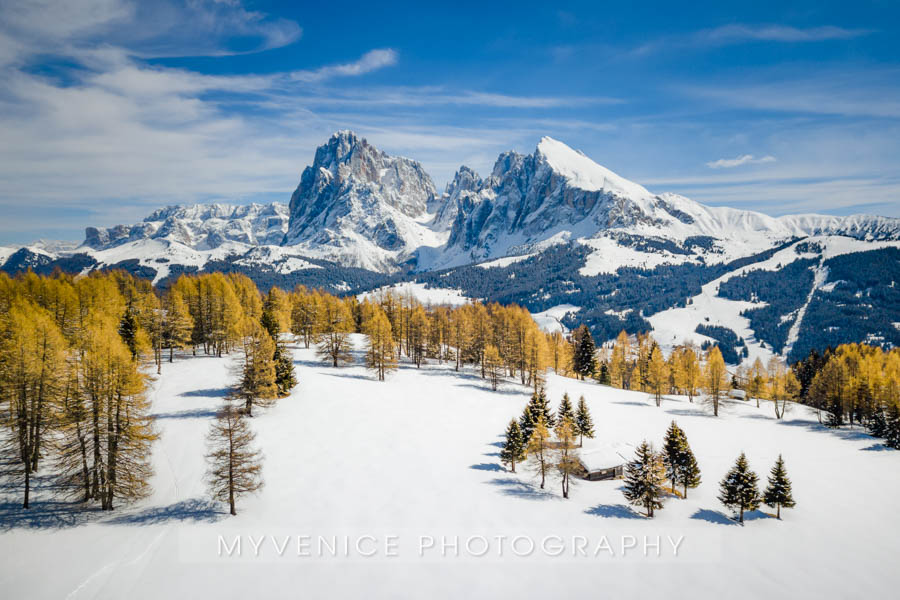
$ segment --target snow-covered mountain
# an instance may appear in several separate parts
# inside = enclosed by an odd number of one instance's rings
[[[814,235],[841,235],[868,240],[900,240],[900,219],[861,215],[846,217],[802,215],[777,218],[746,210],[707,207],[682,196],[666,193],[658,195],[618,175],[558,141],[545,136],[531,156],[508,151],[499,157],[490,176],[482,181],[475,173],[460,171],[449,189],[441,214],[452,215],[453,223],[447,246],[430,267],[453,266],[536,251],[555,243],[576,241],[595,249],[597,256],[586,265],[586,272],[613,272],[621,266],[651,266],[689,261],[720,262],[759,252],[793,238]]]
[[[289,217],[287,206],[279,203],[264,204],[234,205],[220,204],[201,204],[182,206],[170,206],[155,211],[139,223],[131,226],[121,225],[109,228],[87,227],[83,246],[101,251],[132,242],[149,239],[177,242],[196,250],[207,250],[220,247],[228,241],[251,246],[280,244],[287,230]]]
[[[453,290],[457,296],[523,304],[537,314],[570,306],[557,321],[586,322],[602,340],[621,331],[654,330],[665,345],[687,340],[733,339],[732,353],[800,352],[834,343],[867,339],[900,346],[900,298],[894,284],[900,280],[900,219],[865,215],[843,217],[812,215],[773,217],[758,212],[707,206],[670,192],[658,194],[620,176],[559,141],[544,137],[531,155],[503,152],[486,178],[463,165],[441,194],[419,162],[386,154],[352,132],[342,130],[319,147],[287,204],[173,206],[157,210],[138,224],[101,229],[89,227],[80,247],[42,241],[20,249],[0,248],[0,269],[13,273],[28,269],[48,273],[57,268],[78,273],[100,268],[122,268],[164,284],[181,273],[208,270],[240,270],[265,285],[323,287],[335,293],[356,293],[409,281],[423,289]],[[790,277],[790,286],[779,286],[773,275]]]
[[[317,150],[313,164],[304,170],[299,185],[290,200],[290,226],[283,243],[309,255],[378,271],[390,271],[407,260],[418,247],[439,247],[447,237],[427,226],[434,216],[428,211],[434,208],[437,194],[432,180],[419,163],[406,158],[389,156],[350,131],[342,131],[335,134]]]

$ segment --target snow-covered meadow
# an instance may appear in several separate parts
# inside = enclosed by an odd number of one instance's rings
[[[896,500],[900,495],[900,452],[886,450],[860,430],[830,431],[818,425],[815,415],[798,405],[779,423],[768,404],[727,402],[717,419],[699,403],[667,398],[659,409],[646,395],[550,375],[547,390],[554,408],[566,390],[575,401],[583,393],[592,411],[597,435],[584,448],[649,439],[658,445],[672,418],[685,430],[702,470],[703,483],[684,500],[671,498],[652,521],[626,506],[619,481],[575,482],[569,500],[562,499],[555,480],[542,492],[529,472],[509,473],[499,463],[501,436],[509,419],[520,415],[529,391],[509,381],[496,393],[473,372],[429,363],[420,370],[406,364],[380,384],[360,364],[334,369],[317,362],[312,350],[294,349],[299,384],[291,396],[251,420],[265,458],[263,491],[239,500],[237,517],[207,500],[203,481],[206,432],[232,378],[229,358],[185,357],[165,366],[151,393],[160,437],[154,446],[153,496],[108,514],[74,511],[41,487],[32,511],[19,510],[17,490],[3,487],[0,508],[0,587],[7,598],[263,598],[268,596],[397,598],[532,597],[568,596],[642,598],[663,594],[701,598],[820,597],[886,597],[900,582],[894,563],[900,549]],[[784,456],[798,505],[779,521],[762,512],[750,513],[744,527],[734,523],[716,499],[718,482],[742,450],[763,481],[779,452]],[[241,537],[241,557],[222,549],[220,536],[230,544]],[[336,540],[337,550],[319,552],[319,538]],[[257,555],[252,544],[264,537]],[[538,547],[525,557],[531,541]]]

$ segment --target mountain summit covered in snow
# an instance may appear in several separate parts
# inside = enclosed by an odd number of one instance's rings
[[[80,247],[37,244],[22,248],[0,248],[0,262],[5,272],[63,270],[80,273],[99,268],[123,268],[163,285],[183,273],[214,270],[245,272],[263,286],[305,284],[338,293],[358,293],[406,282],[414,289],[444,289],[452,296],[522,304],[535,313],[552,314],[562,327],[585,322],[603,340],[623,329],[631,332],[651,330],[666,345],[686,340],[719,343],[734,362],[750,356],[793,352],[796,356],[811,348],[855,340],[900,346],[900,219],[865,215],[841,217],[814,215],[769,216],[758,212],[703,205],[673,193],[655,193],[619,175],[554,138],[542,137],[533,153],[502,152],[486,177],[463,165],[441,194],[418,161],[389,155],[352,132],[340,130],[316,150],[312,164],[305,168],[288,204],[175,206],[157,210],[136,225],[88,229]]]

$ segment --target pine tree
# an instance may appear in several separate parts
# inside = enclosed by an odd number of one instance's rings
[[[668,428],[664,437],[662,453],[667,476],[671,483],[671,488],[674,493],[679,466],[687,442],[684,432],[678,427],[677,423],[673,420]]]
[[[520,430],[522,434],[523,440],[529,440],[534,429],[536,418],[532,412],[532,404],[529,402],[525,407],[519,421]]]
[[[556,419],[557,423],[567,419],[574,421],[575,419],[575,412],[567,392],[564,394],[559,406]]]
[[[886,411],[884,439],[887,446],[896,449],[900,449],[900,406],[896,403],[892,403]]]
[[[575,423],[569,415],[564,418],[560,418],[555,429],[556,438],[554,464],[561,480],[563,498],[569,498],[569,493],[571,476],[579,472],[581,468],[575,444],[576,432]]]
[[[884,409],[882,406],[877,406],[874,410],[872,416],[867,424],[867,428],[872,436],[877,437],[884,437],[887,430],[887,422]]]
[[[664,439],[663,454],[666,473],[671,482],[673,493],[677,484],[683,487],[683,497],[687,499],[687,488],[697,488],[701,480],[699,467],[684,432],[673,420],[667,431]]]
[[[259,490],[263,484],[261,476],[261,454],[252,447],[255,436],[240,411],[234,409],[230,404],[226,404],[219,412],[209,431],[208,437],[209,451],[206,456],[209,466],[206,478],[212,497],[217,500],[229,502],[231,515],[236,515],[235,502],[239,496]]]
[[[544,388],[542,388],[532,394],[530,402],[532,406],[532,414],[542,416],[547,426],[551,428],[555,426],[556,421],[550,409],[549,403]]]
[[[768,481],[768,485],[763,495],[763,502],[769,506],[775,506],[777,512],[776,517],[780,519],[780,511],[782,507],[787,508],[793,508],[795,504],[792,494],[792,486],[785,469],[784,462],[780,454],[777,460],[771,471]]]
[[[139,325],[134,307],[129,303],[123,316],[119,328],[119,335],[128,347],[133,359],[137,359],[139,351],[139,346],[138,335]]]
[[[286,346],[283,341],[279,340],[275,344],[275,349],[273,357],[275,372],[275,382],[278,389],[278,395],[283,397],[288,395],[291,389],[297,385],[297,381],[294,369],[293,359],[289,350]]]
[[[594,438],[594,431],[592,418],[585,400],[584,396],[580,396],[575,419],[576,431],[580,438],[579,447],[583,447],[583,437]]]
[[[516,464],[522,462],[525,458],[525,444],[520,427],[516,420],[512,418],[506,431],[506,440],[500,455],[502,463],[509,466],[512,472],[516,472]]]
[[[745,454],[741,453],[735,464],[720,483],[720,492],[719,499],[722,504],[731,509],[739,512],[739,522],[744,523],[744,512],[750,510],[756,510],[761,502],[758,487],[758,477],[749,467]]]
[[[665,470],[661,456],[653,450],[652,446],[645,439],[637,449],[635,459],[627,464],[625,470],[625,484],[623,488],[623,493],[625,497],[631,504],[644,507],[647,517],[652,518],[655,510],[663,508]]]
[[[597,376],[597,382],[602,385],[611,385],[611,381],[610,372],[607,362],[603,361],[604,362],[600,362],[599,368]]]
[[[595,355],[596,347],[590,331],[586,325],[581,325],[575,332],[573,338],[574,347],[573,362],[573,369],[582,381],[585,377],[593,375],[596,365],[596,359]]]
[[[533,461],[533,470],[540,474],[541,480],[540,488],[544,489],[548,472],[550,465],[550,448],[551,442],[550,435],[545,418],[539,412],[526,447],[526,453]]]

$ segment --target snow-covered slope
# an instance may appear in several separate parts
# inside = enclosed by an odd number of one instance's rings
[[[890,598],[900,581],[892,560],[900,551],[900,516],[889,500],[900,494],[900,452],[885,450],[861,431],[828,431],[807,408],[795,407],[777,422],[768,403],[724,402],[720,418],[684,398],[665,399],[660,409],[645,395],[549,375],[547,392],[555,410],[564,391],[575,400],[583,394],[594,418],[597,438],[585,440],[584,453],[650,440],[658,445],[673,418],[686,433],[702,471],[702,484],[685,500],[670,498],[651,521],[625,504],[620,481],[574,481],[568,501],[562,499],[556,479],[542,491],[528,468],[505,471],[498,458],[504,428],[525,406],[530,390],[505,382],[497,394],[474,371],[430,364],[418,369],[406,364],[382,384],[360,366],[335,369],[322,365],[311,350],[294,349],[300,385],[271,409],[258,411],[250,423],[264,456],[262,492],[237,500],[238,516],[227,516],[227,506],[209,502],[203,483],[206,432],[233,376],[229,358],[178,357],[154,384],[151,400],[160,437],[153,445],[153,495],[132,506],[120,506],[111,513],[80,510],[52,497],[48,480],[39,481],[30,511],[17,508],[18,489],[0,488],[0,573],[5,597],[94,599],[251,598],[263,595],[341,598],[503,598],[600,597],[647,599],[667,590],[701,600],[779,598]],[[768,508],[748,513],[745,526],[737,525],[717,499],[718,483],[741,451],[762,480],[780,453],[784,458],[798,506],[777,521]],[[229,544],[241,535],[240,556],[220,548],[220,535]],[[362,361],[363,339],[357,338],[356,361]],[[387,556],[387,536],[394,540],[395,556]],[[677,557],[668,538],[679,542]]]

